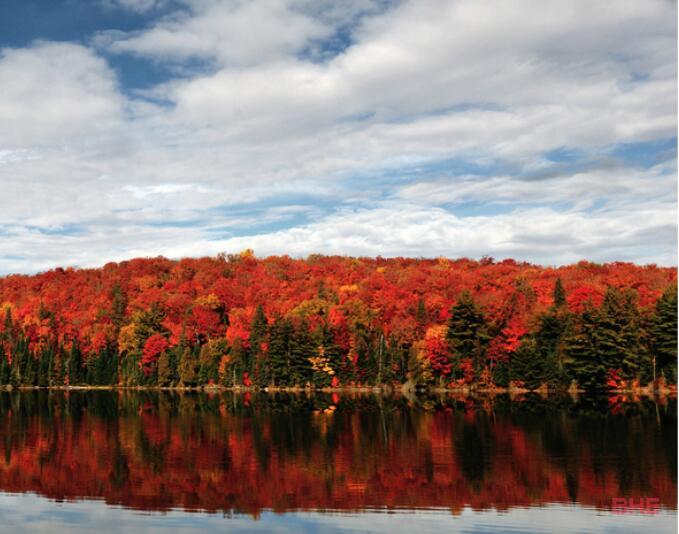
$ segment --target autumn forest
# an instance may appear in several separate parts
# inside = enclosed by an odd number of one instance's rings
[[[161,257],[110,263],[98,269],[56,269],[35,275],[10,275],[0,279],[0,346],[0,384],[7,386],[61,387],[74,386],[289,388],[401,387],[415,388],[624,390],[642,387],[673,388],[676,383],[677,333],[677,269],[621,263],[599,264],[584,262],[553,269],[509,260],[366,258],[327,256],[256,258],[251,250],[238,254],[196,259],[169,260]]]

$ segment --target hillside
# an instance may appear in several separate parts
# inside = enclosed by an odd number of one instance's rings
[[[335,386],[351,384],[405,383],[454,387],[473,384],[535,388],[544,383],[566,387],[575,380],[581,388],[618,387],[659,378],[676,382],[676,269],[619,263],[601,265],[585,262],[553,269],[514,261],[309,256],[299,260],[284,256],[258,259],[248,250],[242,254],[175,261],[160,257],[111,263],[97,269],[56,269],[36,275],[11,275],[0,279],[1,335],[5,358],[0,359],[0,384],[51,386],[82,384],[194,386],[210,383],[232,386]]]

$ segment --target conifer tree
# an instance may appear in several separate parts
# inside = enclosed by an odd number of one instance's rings
[[[7,358],[4,354],[0,354],[0,385],[6,385],[10,383],[10,367]]]
[[[598,338],[597,311],[590,308],[583,311],[576,326],[569,334],[564,341],[564,349],[567,374],[571,379],[576,380],[579,386],[588,389],[596,389],[604,387],[607,370],[597,352]]]
[[[562,284],[561,278],[557,278],[554,288],[553,295],[553,306],[558,309],[564,307],[566,304],[566,294],[564,288]]]
[[[509,379],[514,382],[519,381],[523,382],[526,388],[531,389],[537,389],[545,380],[545,361],[541,358],[535,337],[530,336],[526,336],[512,356],[509,363]]]
[[[631,378],[637,376],[639,364],[638,357],[641,351],[637,310],[634,301],[634,294],[630,291],[623,292],[614,288],[608,288],[598,314],[597,331],[597,354],[606,369],[620,369],[626,378]]]
[[[666,290],[656,304],[656,308],[651,327],[652,340],[651,344],[652,354],[656,376],[663,376],[671,383],[677,383],[677,288],[676,284]]]
[[[483,313],[478,309],[470,293],[462,292],[457,303],[451,309],[446,336],[453,359],[453,373],[458,368],[460,360],[468,357],[472,359],[475,372],[477,376],[483,363],[487,345],[490,338],[487,331],[487,327]]]
[[[72,344],[67,363],[67,374],[69,381],[69,385],[76,385],[80,383],[82,379],[82,355],[77,343],[75,340]]]
[[[172,378],[171,359],[170,355],[172,351],[164,351],[159,355],[157,363],[158,383],[159,386],[166,387],[171,385],[173,380]]]
[[[272,323],[269,339],[269,358],[270,380],[273,385],[280,386],[289,385],[290,373],[290,342],[292,335],[292,326],[288,320],[279,318]]]
[[[186,347],[181,355],[179,363],[179,377],[182,385],[188,387],[197,385],[197,370],[198,362],[194,352],[190,348]]]
[[[304,386],[311,378],[312,370],[309,358],[314,357],[317,351],[312,338],[309,332],[308,324],[304,319],[294,328],[290,343],[289,349],[290,359],[290,381],[293,385]]]

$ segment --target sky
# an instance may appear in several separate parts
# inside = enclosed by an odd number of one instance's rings
[[[195,257],[252,248],[257,256],[323,254],[516,259],[552,266],[580,261],[677,265],[677,6],[674,0],[496,0],[1,0],[0,5],[0,274],[38,272],[58,266],[89,267],[140,256]]]

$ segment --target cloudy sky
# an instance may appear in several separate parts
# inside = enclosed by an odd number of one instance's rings
[[[0,273],[39,271],[59,265],[94,266],[136,256],[196,256],[254,248],[256,255],[316,253],[389,256],[510,257],[545,264],[565,264],[583,259],[676,265],[677,77],[677,14],[674,0],[519,0],[515,1],[459,0],[1,0],[0,5]]]

